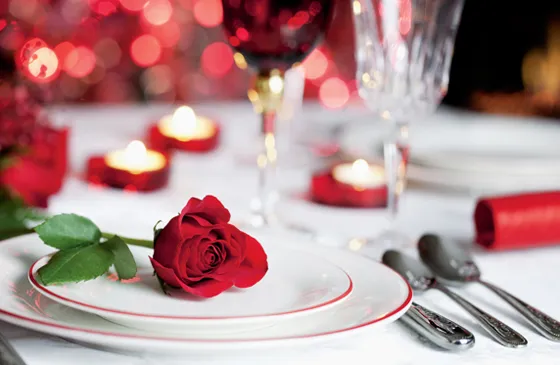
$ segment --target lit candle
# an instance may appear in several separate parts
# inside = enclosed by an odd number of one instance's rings
[[[216,126],[214,122],[208,118],[196,115],[192,108],[185,106],[181,106],[175,111],[173,115],[167,115],[160,120],[158,127],[160,131],[164,136],[178,140],[183,142],[191,140],[199,140],[212,138],[216,133]]]
[[[105,156],[105,161],[108,166],[114,169],[126,171],[136,175],[141,173],[157,171],[163,169],[166,165],[166,157],[162,154],[156,151],[146,149],[145,145],[139,141],[132,141],[125,149],[113,151]]]
[[[352,163],[339,164],[333,168],[332,173],[333,178],[339,182],[345,184],[350,185],[357,189],[370,189],[379,187],[385,185],[385,176],[383,167],[375,165],[371,165],[366,161],[362,159],[358,159]]]

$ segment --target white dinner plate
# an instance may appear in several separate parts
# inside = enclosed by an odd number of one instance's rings
[[[507,193],[536,190],[557,189],[560,185],[560,150],[557,146],[557,142],[560,138],[560,125],[536,119],[508,118],[469,113],[443,112],[435,115],[429,120],[411,124],[409,131],[410,153],[407,177],[410,181],[439,187],[478,192]],[[378,158],[382,157],[382,143],[391,133],[391,124],[383,121],[371,121],[373,122],[350,125],[341,138],[341,148],[361,157]]]
[[[149,260],[152,250],[133,246],[131,250],[138,265],[138,273],[135,278],[124,282],[118,281],[117,276],[114,272],[91,281],[74,284],[43,286],[36,272],[48,262],[49,255],[40,259],[29,269],[29,280],[36,289],[48,298],[76,309],[99,315],[111,321],[131,327],[156,331],[188,331],[199,334],[231,333],[268,326],[285,319],[309,314],[310,312],[324,310],[347,297],[352,292],[352,280],[342,269],[322,258],[312,254],[303,256],[297,251],[281,246],[271,248],[267,251],[269,270],[263,279],[253,287],[245,289],[231,289],[213,298],[198,298],[179,290],[169,290],[167,295],[163,294]]]
[[[275,325],[264,328],[210,338],[196,335],[188,331],[181,333],[154,333],[115,324],[95,315],[74,309],[51,300],[34,289],[28,281],[27,274],[31,265],[39,258],[52,252],[52,248],[44,245],[36,235],[29,235],[5,241],[0,244],[0,270],[3,279],[0,283],[0,319],[16,325],[91,345],[136,352],[162,352],[166,354],[185,354],[203,356],[222,355],[253,350],[315,345],[328,341],[359,334],[364,335],[394,321],[404,314],[409,307],[412,299],[412,291],[404,279],[386,266],[352,252],[318,246],[291,236],[265,236],[257,232],[252,234],[260,241],[267,252],[279,246],[299,250],[299,255],[317,255],[344,269],[353,280],[353,290],[343,302],[326,310],[287,320]]]
[[[560,139],[560,127],[554,123],[507,121],[473,120],[469,121],[428,124],[425,129],[420,125],[411,132],[411,145],[410,162],[426,167],[469,172],[495,174],[499,173],[516,176],[553,175],[560,177],[560,149],[557,144]]]

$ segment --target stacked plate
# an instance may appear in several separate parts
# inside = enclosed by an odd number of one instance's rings
[[[436,116],[433,120],[410,125],[410,155],[408,176],[411,181],[442,187],[479,192],[511,192],[556,189],[560,186],[560,150],[557,146],[560,136],[560,125],[552,122],[535,119],[508,118],[467,113],[461,114],[446,112]],[[378,122],[349,128],[343,139],[344,148],[366,154],[379,154],[381,144],[390,131],[390,124]]]
[[[168,296],[162,293],[148,258],[152,250],[134,247],[133,252],[139,268],[137,277],[122,283],[111,274],[83,283],[45,287],[36,279],[37,270],[46,263],[52,250],[33,234],[4,242],[0,251],[0,264],[4,279],[0,285],[0,319],[28,328],[84,343],[130,351],[201,354],[226,353],[251,349],[306,345],[340,338],[376,329],[399,318],[410,306],[412,293],[407,283],[397,274],[381,264],[350,252],[318,246],[289,237],[267,237],[256,235],[269,255],[269,271],[263,280],[252,288],[240,290],[232,289],[212,299],[198,299],[178,291],[171,291]]]

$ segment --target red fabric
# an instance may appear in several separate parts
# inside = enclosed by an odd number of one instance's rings
[[[218,147],[220,140],[220,130],[218,126],[216,126],[216,132],[212,137],[205,139],[195,139],[187,141],[180,141],[166,136],[161,133],[157,125],[153,125],[149,130],[148,141],[149,148],[165,151],[176,150],[201,153],[212,151]]]
[[[492,250],[509,250],[560,244],[560,191],[550,192],[531,193],[480,199],[476,206],[474,216],[476,231],[476,242],[481,245]]]
[[[310,190],[309,194],[312,200],[318,203],[335,206],[344,207],[360,207],[364,208],[379,207],[384,207],[387,203],[387,186],[382,186],[378,188],[358,190],[353,186],[341,183],[334,179],[331,172],[332,170],[318,172],[312,176]]]
[[[12,193],[22,198],[27,205],[42,207],[47,207],[49,197],[59,191],[63,184],[67,169],[67,151],[68,129],[56,130],[46,126],[36,132],[33,140],[24,154],[7,156],[11,160],[7,168],[0,171],[0,186],[5,187]]]
[[[133,174],[129,172],[112,168],[106,164],[104,157],[100,156],[94,156],[89,159],[87,167],[86,180],[91,183],[97,185],[105,186],[132,191],[148,192],[158,190],[166,186],[169,180],[170,170],[168,162],[163,169],[156,171],[145,172],[138,174]]]

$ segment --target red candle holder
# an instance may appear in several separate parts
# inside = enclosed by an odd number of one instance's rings
[[[339,181],[335,179],[332,172],[334,168],[334,165],[331,169],[320,171],[314,174],[311,179],[309,195],[311,200],[317,203],[327,205],[340,207],[363,208],[385,207],[387,203],[387,185],[382,185],[372,188],[359,188]]]
[[[146,192],[155,191],[166,187],[169,181],[170,173],[170,160],[168,155],[164,154],[165,160],[164,166],[160,169],[152,171],[146,171],[135,173],[125,170],[118,169],[111,166],[107,163],[105,156],[93,156],[88,160],[86,178],[88,182],[97,185],[104,186],[131,191]]]

